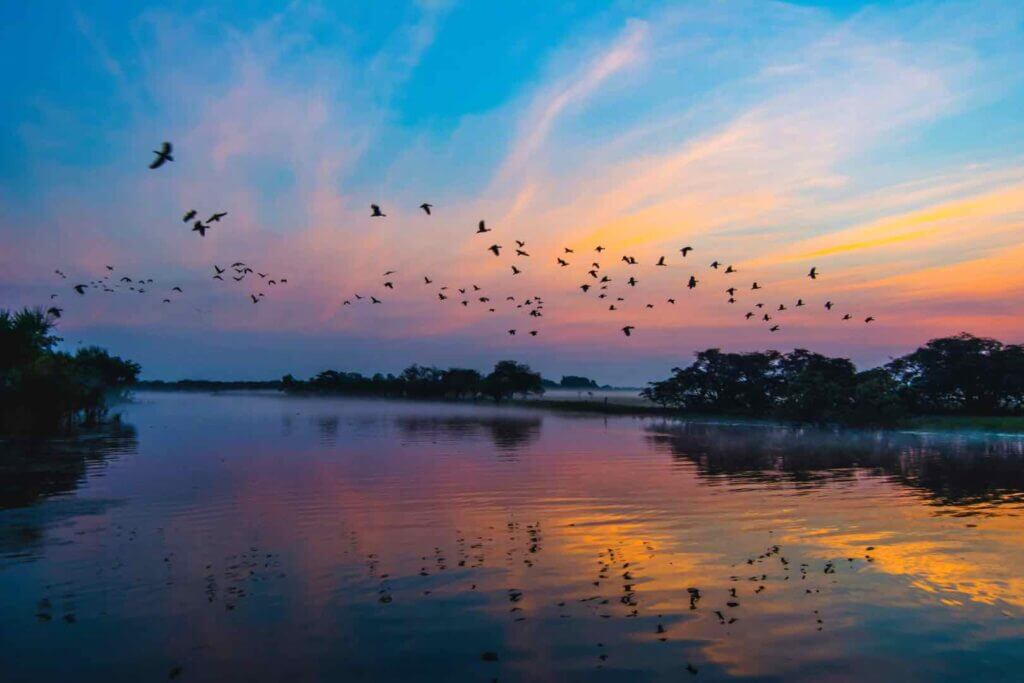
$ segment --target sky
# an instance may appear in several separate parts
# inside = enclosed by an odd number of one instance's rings
[[[1024,334],[1024,5],[1018,2],[823,3],[733,2],[489,3],[425,0],[419,2],[5,3],[0,17],[0,307],[61,305],[64,347],[96,343],[142,364],[144,378],[266,379],[332,369],[395,372],[412,363],[483,368],[510,357],[549,375],[585,374],[605,383],[636,386],[663,377],[707,346],[735,351],[802,348],[851,358],[861,367],[878,365],[938,336],[966,331],[1018,343]],[[70,285],[106,275],[155,279],[149,291],[75,294]],[[213,267],[238,261],[289,283],[212,281]],[[595,259],[612,279],[606,301],[578,289]],[[192,209],[229,214],[201,238],[180,217]],[[175,161],[153,171],[146,168],[162,140],[173,141]],[[504,300],[543,297],[543,318],[530,318]],[[772,309],[780,330],[742,315],[757,301]],[[493,303],[462,306],[457,289],[474,283]],[[735,266],[733,276],[708,268],[713,260]],[[526,242],[529,258],[513,256],[516,239]],[[380,204],[387,218],[370,218],[370,203]],[[500,258],[485,251],[493,242],[506,247]],[[429,218],[417,208],[425,200],[435,206]],[[481,218],[493,232],[474,235]]]

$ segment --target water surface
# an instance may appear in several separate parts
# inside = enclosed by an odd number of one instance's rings
[[[0,464],[0,668],[2,680],[375,681],[602,681],[1021,681],[1024,668],[1024,441],[1011,437],[841,432],[548,413],[525,408],[286,397],[270,394],[140,393],[125,411],[123,426],[101,435],[31,447],[6,445]]]

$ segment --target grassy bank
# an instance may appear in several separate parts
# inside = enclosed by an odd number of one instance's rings
[[[907,420],[901,424],[901,428],[926,431],[975,431],[999,433],[1024,433],[1024,416],[918,416]]]
[[[757,424],[786,424],[783,421],[701,413],[690,413],[649,404],[591,400],[562,400],[528,399],[508,402],[513,405],[559,411],[595,413],[599,414],[672,417],[699,422],[713,422],[724,421]],[[916,416],[879,429],[927,431],[965,431],[999,433],[1024,433],[1024,416]]]

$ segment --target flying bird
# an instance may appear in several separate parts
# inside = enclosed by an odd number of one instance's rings
[[[381,210],[379,206],[380,205],[372,204],[370,205],[372,213],[371,212],[371,217],[386,217],[386,213],[385,215]]]
[[[47,314],[55,318],[60,318],[63,311],[63,309],[56,307],[51,307],[47,310]]]
[[[654,265],[658,266],[662,266],[663,267],[667,265],[665,262],[665,256],[660,256],[658,262]]]
[[[83,295],[84,295],[85,288],[88,286],[83,284],[78,284],[73,287],[73,288],[78,294]]]
[[[428,203],[425,202],[421,204],[419,208],[421,208],[428,216],[432,214],[431,213],[432,205]]]
[[[816,279],[817,277],[817,272],[816,267],[812,267],[809,272],[807,276],[811,279]]]
[[[513,275],[517,275],[523,272],[514,265],[511,266],[511,267]]]
[[[866,317],[864,323],[869,323],[875,320],[875,318],[871,316]]]
[[[686,257],[689,252],[693,250],[693,247],[689,246],[686,246],[682,248],[680,250],[681,254],[682,252],[683,257]]]
[[[493,244],[487,249],[494,253],[495,256],[500,256],[500,249],[502,248],[501,245]]]
[[[824,306],[827,310],[831,310],[832,309],[834,304],[830,301],[826,301],[825,305]]]
[[[698,283],[698,280],[694,277],[696,276],[691,275],[688,282],[687,286],[690,290],[696,287]]]
[[[259,298],[256,295],[252,294],[250,295],[253,304],[257,304],[259,302]]]
[[[170,142],[163,142],[160,150],[152,150],[157,156],[148,167],[151,169],[155,169],[161,166],[166,162],[170,161],[174,161],[172,154],[172,146]]]
[[[185,213],[182,219],[184,223],[190,222],[197,215],[197,211],[195,209],[191,209]]]
[[[198,232],[203,237],[205,237],[205,233],[210,227],[209,225],[205,225],[200,221],[195,221],[194,226],[191,230]]]
[[[490,229],[485,227],[485,220],[480,220],[478,226],[476,233],[479,234],[485,233],[490,231]]]
[[[175,291],[179,293],[182,293],[182,290],[180,286],[176,286],[172,288],[172,291]]]
[[[628,337],[631,336],[632,330],[635,329],[635,326],[628,325],[621,328],[623,333]]]
[[[227,215],[227,212],[217,212],[213,214],[208,219],[207,223],[218,222]]]
[[[371,298],[371,304],[381,304],[382,302],[371,295],[370,300]]]

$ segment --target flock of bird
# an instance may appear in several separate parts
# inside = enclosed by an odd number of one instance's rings
[[[708,286],[706,279],[714,273],[729,279],[718,281],[729,286],[721,289],[725,303],[735,306],[745,291],[755,293],[742,315],[745,320],[764,323],[770,333],[780,331],[785,312],[809,306],[802,297],[792,301],[770,303],[760,297],[764,288],[756,279],[748,285],[739,283],[734,276],[741,271],[733,265],[711,260],[709,274],[690,273],[684,288],[690,292],[703,283]],[[628,270],[628,277],[614,277],[601,261],[605,246],[597,245],[592,248],[595,257],[582,260],[587,279],[577,287],[583,294],[598,299],[611,312],[623,310],[634,295],[640,282],[640,263],[633,255],[623,254],[619,260]],[[522,312],[535,322],[544,316],[544,300],[539,294],[519,299],[511,295],[493,297],[477,283],[454,287],[439,283],[435,289],[436,300],[441,304],[455,298],[464,307],[483,304],[489,313],[497,313],[499,306]],[[100,278],[74,285],[73,290],[82,296],[91,287],[110,293],[121,290],[144,294],[154,285],[154,279],[123,276],[115,282],[111,278],[114,268],[108,265],[106,274]],[[274,287],[288,283],[285,277],[271,277],[269,273],[260,272],[244,262],[237,261],[228,266],[214,265],[213,279],[225,282],[225,274],[236,282],[241,282],[254,273],[260,286]],[[523,274],[531,255],[524,240],[516,239],[514,248],[495,242],[484,248],[495,257],[513,260],[508,265],[511,278]],[[204,223],[196,209],[189,209],[182,217],[183,222],[192,224],[191,230],[201,237],[228,215],[227,211],[214,211]],[[341,302],[344,307],[362,303],[379,306],[386,301],[386,293],[376,291],[370,294],[355,293]],[[172,143],[164,142],[148,168],[156,169],[174,160]],[[570,268],[578,257],[575,248],[563,247],[553,260],[558,269]],[[390,292],[396,289],[396,270],[386,270],[382,276],[381,289]],[[386,214],[379,204],[370,204],[370,218],[387,218]],[[179,285],[168,288],[163,303],[171,303],[173,296],[184,293]],[[484,235],[493,231],[484,220],[480,220],[474,235]],[[249,291],[248,297],[254,305],[265,297],[265,291]],[[695,248],[687,244],[679,249],[684,264]],[[630,338],[638,328],[635,324],[625,324],[619,329]],[[666,268],[672,266],[662,254],[651,267]],[[433,205],[424,201],[419,207],[426,216],[433,216]],[[46,312],[58,319],[64,309],[52,305]],[[818,267],[811,267],[806,276],[814,282],[819,278]],[[825,300],[822,305],[826,312],[832,312],[837,306],[832,300]],[[436,281],[429,275],[422,275],[423,286],[430,287]],[[852,321],[855,315],[845,311],[838,317],[842,321]],[[539,330],[533,325],[525,332],[532,337],[538,336]],[[507,335],[514,336],[520,332],[518,326],[507,329]],[[642,302],[644,310],[654,309],[655,302]],[[664,301],[669,305],[677,305],[677,297],[669,297]],[[874,315],[863,318],[864,323],[874,322]],[[56,270],[57,276],[67,278],[62,271]]]

